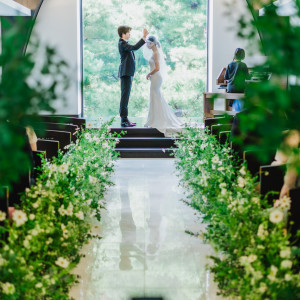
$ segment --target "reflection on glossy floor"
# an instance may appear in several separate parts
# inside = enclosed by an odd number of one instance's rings
[[[75,273],[81,275],[80,283],[71,290],[71,296],[78,300],[84,299],[89,300],[99,299],[104,300],[128,300],[134,297],[156,297],[161,296],[165,300],[195,300],[202,299],[212,300],[216,299],[216,288],[209,273],[205,270],[206,258],[212,251],[209,245],[205,245],[200,239],[190,236],[184,232],[186,229],[194,231],[201,229],[193,210],[180,201],[183,195],[178,185],[178,179],[175,174],[174,159],[120,159],[117,163],[116,172],[113,178],[116,185],[112,187],[106,196],[108,210],[104,211],[101,223],[93,222],[93,230],[102,236],[103,240],[93,240],[90,244],[85,246],[82,252],[87,256],[82,259]]]

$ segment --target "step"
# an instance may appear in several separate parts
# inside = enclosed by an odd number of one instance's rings
[[[116,133],[120,134],[122,131],[127,133],[124,135],[127,137],[164,137],[164,134],[154,128],[142,128],[130,127],[128,128],[112,128],[110,129],[111,133]]]
[[[119,142],[116,147],[117,148],[167,148],[176,147],[175,143],[175,139],[162,137],[122,137],[124,138],[119,138]]]
[[[123,148],[119,149],[115,149],[116,151],[120,153],[120,157],[123,158],[174,158],[174,152],[177,150],[175,149],[155,148]]]

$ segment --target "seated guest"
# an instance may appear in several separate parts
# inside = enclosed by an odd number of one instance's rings
[[[295,187],[300,187],[300,178],[295,167],[293,167],[293,163],[299,160],[298,155],[293,152],[293,148],[299,148],[300,142],[300,135],[299,131],[295,130],[291,130],[285,133],[287,134],[281,147],[286,151],[278,150],[275,157],[275,161],[271,165],[276,165],[287,164],[287,168],[286,173],[284,179],[284,183],[281,190],[280,194],[280,198],[284,197],[284,196],[288,195],[290,189],[297,188]]]
[[[246,84],[245,80],[249,78],[249,74],[247,65],[243,62],[242,61],[245,57],[245,52],[242,48],[237,48],[235,51],[233,61],[227,66],[225,74],[225,79],[227,82],[227,92],[230,93],[244,93]],[[229,102],[229,106],[232,107],[233,112],[234,111],[241,111],[242,109],[242,104],[240,100],[236,99],[237,100],[232,100]]]

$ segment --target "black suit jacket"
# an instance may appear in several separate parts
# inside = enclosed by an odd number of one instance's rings
[[[119,77],[126,76],[134,76],[135,70],[135,57],[133,51],[135,51],[142,47],[145,43],[145,42],[142,38],[137,44],[133,45],[127,44],[129,43],[122,39],[120,39],[118,45],[120,55],[121,63],[119,67]]]

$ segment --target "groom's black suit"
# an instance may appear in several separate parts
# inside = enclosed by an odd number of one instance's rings
[[[121,93],[120,110],[121,122],[128,122],[128,105],[129,99],[132,83],[132,79],[134,75],[135,71],[135,59],[134,52],[144,45],[146,43],[142,38],[137,44],[133,45],[128,44],[128,42],[120,38],[118,46],[120,55],[121,63],[119,69],[119,78],[121,78]]]

